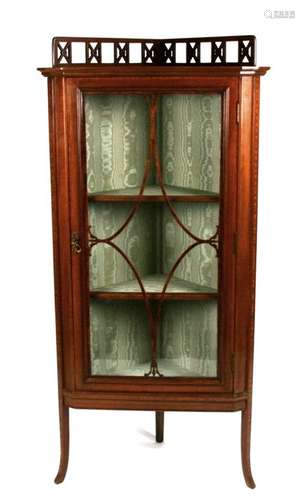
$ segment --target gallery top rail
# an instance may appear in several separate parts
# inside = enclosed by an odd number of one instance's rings
[[[252,35],[229,36],[171,39],[141,39],[117,38],[55,37],[52,41],[52,55],[54,67],[65,65],[120,64],[161,65],[180,65],[223,66],[255,66],[256,37]]]

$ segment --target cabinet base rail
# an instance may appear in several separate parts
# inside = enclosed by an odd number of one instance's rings
[[[241,411],[241,459],[244,478],[247,485],[251,489],[255,488],[255,483],[251,471],[250,452],[251,430],[251,398],[246,399],[243,397],[236,402],[233,397],[229,402],[224,400],[201,402],[202,409],[197,411]],[[86,401],[75,398],[74,404],[65,404],[63,398],[59,403],[60,439],[60,449],[61,447],[59,469],[54,481],[58,484],[64,481],[68,467],[69,455],[69,407],[76,408],[96,409],[100,407],[91,404],[98,400],[91,399]],[[156,442],[161,443],[164,439],[164,410],[154,402],[151,406],[155,406],[155,430]],[[190,407],[190,403],[184,405],[178,402],[180,411],[196,411]],[[108,407],[104,404],[102,409],[119,409]],[[136,408],[128,408],[125,400],[125,408],[120,409],[138,409]],[[145,403],[146,410],[150,410],[147,406],[147,400]],[[85,403],[85,406],[81,406],[81,402]],[[178,408],[174,410],[178,412]]]

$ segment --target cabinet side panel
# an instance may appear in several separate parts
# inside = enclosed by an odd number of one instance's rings
[[[255,312],[255,301],[256,279],[256,259],[257,237],[257,220],[258,198],[258,172],[259,150],[259,114],[260,92],[260,76],[253,77],[252,98],[252,133],[251,172],[251,185],[250,189],[251,199],[251,207],[250,236],[251,240],[250,255],[250,314],[248,335],[246,376],[247,390],[252,400],[253,370],[254,342]]]
[[[251,392],[252,384],[253,332],[255,287],[256,230],[257,194],[258,144],[259,81],[259,77],[246,76],[241,78],[240,89],[240,124],[239,147],[238,184],[238,220],[237,243],[236,292],[237,297],[236,314],[235,354],[234,371],[234,392],[239,393],[245,391]]]
[[[50,78],[48,82],[49,114],[50,153],[51,175],[52,205],[53,251],[56,321],[56,332],[58,379],[59,397],[61,397],[62,389],[67,388],[73,389],[73,361],[72,322],[71,283],[70,260],[70,232],[69,209],[68,174],[67,147],[65,139],[64,80],[60,78]]]

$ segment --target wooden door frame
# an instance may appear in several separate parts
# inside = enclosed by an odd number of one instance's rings
[[[234,324],[234,260],[236,217],[236,178],[237,136],[236,110],[238,99],[239,82],[237,77],[206,78],[205,76],[191,76],[189,70],[186,78],[168,76],[160,77],[128,77],[124,76],[89,78],[68,78],[66,82],[66,92],[65,96],[66,108],[69,112],[67,118],[70,182],[69,186],[71,231],[79,233],[83,248],[82,254],[71,256],[74,329],[74,384],[77,391],[177,392],[209,392],[222,393],[232,391],[233,384],[231,359],[233,350]],[[222,170],[227,172],[226,176],[222,175],[223,182],[221,207],[226,214],[226,223],[220,224],[223,232],[221,237],[225,244],[223,248],[223,267],[227,262],[226,271],[222,273],[221,287],[227,292],[220,295],[219,347],[220,351],[219,361],[221,377],[213,379],[173,377],[151,378],[127,377],[115,376],[91,377],[88,368],[89,353],[88,340],[88,318],[88,300],[83,298],[88,296],[88,278],[86,270],[87,253],[84,247],[87,241],[87,201],[84,160],[85,156],[84,148],[83,111],[82,95],[87,92],[112,93],[137,93],[141,94],[162,93],[198,93],[209,91],[223,93],[223,123]]]

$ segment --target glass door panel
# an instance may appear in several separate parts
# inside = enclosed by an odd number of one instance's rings
[[[156,234],[157,220],[155,216],[155,207],[151,204],[142,204],[126,226],[111,242],[121,250],[135,267],[141,278],[155,274],[156,268],[155,264],[157,252],[157,245]],[[91,290],[116,291],[124,292],[141,290],[134,273],[127,260],[116,249],[105,242],[92,246],[89,269]],[[102,239],[110,238],[120,231],[132,209],[133,205],[129,203],[89,203],[89,221],[91,233]]]
[[[141,204],[127,225],[122,229],[132,209],[133,205],[128,203],[104,203],[89,203],[89,223],[91,233],[100,239],[106,241],[121,230],[111,241],[115,247],[105,243],[97,244],[92,247],[89,266],[90,286],[91,291],[110,292],[140,292],[141,289],[130,263],[118,252],[117,247],[121,250],[135,268],[144,285],[146,292],[151,293],[157,292],[161,293],[167,277],[183,252],[187,252],[178,264],[168,285],[167,291],[176,293],[205,291],[217,293],[218,263],[216,250],[210,244],[200,243],[210,239],[216,234],[218,223],[218,204],[212,203],[177,203],[173,205],[181,223],[199,239],[196,246],[192,247],[194,241],[178,223],[165,203],[149,203]]]
[[[145,308],[142,302],[116,301],[109,301],[91,300],[90,309],[90,327],[91,373],[93,376],[102,375],[124,375],[143,376],[143,373],[148,372],[150,366],[151,356],[150,340],[148,331],[147,318]]]
[[[146,97],[131,95],[92,95],[85,98],[87,173],[89,199],[116,197],[118,202],[121,197],[134,196],[139,194],[148,157],[149,129],[149,101]],[[176,198],[192,195],[219,195],[221,127],[221,96],[217,94],[206,94],[204,95],[170,95],[160,97],[158,105],[158,139],[165,186],[167,194]],[[143,194],[148,197],[162,196],[162,192],[155,172],[152,168],[145,185]]]
[[[199,194],[203,192],[215,194],[219,193],[220,162],[221,150],[221,112],[222,100],[220,94],[212,94],[196,95],[172,95],[162,96],[160,106],[160,129],[159,134],[164,183],[169,193],[172,189],[182,189],[194,194]]]
[[[158,367],[160,372],[165,376],[202,377],[217,377],[217,304],[215,300],[201,302],[168,302],[164,304],[159,338],[158,339]]]
[[[179,258],[181,254],[194,244],[194,239],[183,229],[185,228],[193,234],[199,240],[197,245],[187,252],[176,269],[174,273],[173,277],[188,282],[194,287],[208,287],[216,293],[218,286],[218,262],[216,250],[210,245],[199,241],[206,241],[213,237],[217,232],[219,212],[219,208],[217,203],[185,203],[181,202],[172,204],[178,219],[182,226],[180,226],[173,216],[167,205],[164,205],[163,212],[162,231],[163,273],[168,274]]]
[[[92,195],[98,193],[126,193],[138,193],[143,180],[145,166],[147,159],[149,119],[147,101],[143,96],[123,95],[89,95],[85,98],[86,144],[87,176],[88,193]]]
[[[221,96],[217,94],[168,95],[157,98],[134,95],[89,95],[85,98],[87,178],[88,190],[89,266],[91,376],[117,375],[154,376],[217,377],[218,331],[217,327],[218,281],[219,190],[221,135]]]

